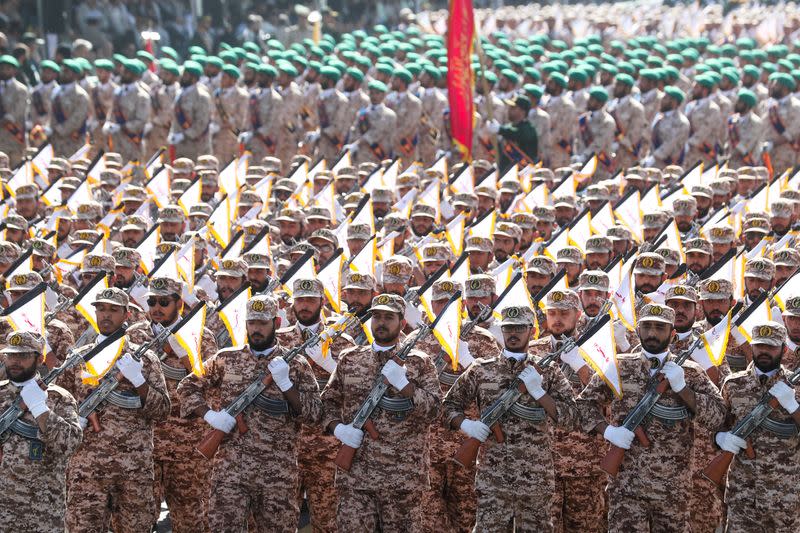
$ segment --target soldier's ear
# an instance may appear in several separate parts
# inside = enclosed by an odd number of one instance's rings
[[[277,316],[273,319],[273,331],[275,331],[281,327],[282,319],[281,317]]]

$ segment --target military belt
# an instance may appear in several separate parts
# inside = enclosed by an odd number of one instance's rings
[[[287,401],[270,398],[260,394],[254,398],[252,405],[269,415],[275,417],[281,417],[289,414],[289,406]]]
[[[531,407],[515,402],[509,409],[509,413],[521,419],[534,423],[540,423],[546,420],[546,412],[543,408],[537,407]]]
[[[183,368],[179,368],[173,367],[161,362],[161,365],[164,376],[168,379],[179,381],[188,375],[188,372]]]
[[[12,423],[10,428],[12,432],[18,435],[28,439],[39,439],[39,433],[38,426],[33,424],[28,423],[18,419]]]
[[[142,407],[141,398],[136,394],[123,392],[113,391],[109,393],[106,399],[110,404],[124,409],[138,409]]]
[[[792,438],[798,435],[798,427],[793,423],[782,423],[769,418],[765,418],[760,425],[761,428],[773,434],[778,437],[787,439]]]
[[[403,416],[414,408],[412,400],[405,398],[391,398],[383,395],[378,405],[383,411],[390,415],[399,416]]]
[[[651,409],[649,414],[654,417],[657,418],[666,425],[673,425],[682,420],[689,418],[689,412],[685,406],[675,407],[666,406],[656,402]]]
[[[446,363],[443,356],[441,351],[436,359],[435,358],[434,364],[437,370],[439,382],[444,385],[451,386],[455,383],[458,378],[460,374],[447,371],[446,368]]]

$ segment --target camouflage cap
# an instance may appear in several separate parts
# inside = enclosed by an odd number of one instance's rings
[[[408,220],[399,213],[389,213],[383,220],[384,231],[388,234],[389,232],[396,231],[401,234],[407,229],[408,225]]]
[[[206,169],[217,170],[219,167],[219,162],[218,158],[212,155],[208,154],[203,154],[197,157],[197,162],[196,169]]]
[[[360,289],[374,291],[376,286],[376,282],[374,277],[368,273],[348,272],[345,278],[344,286],[342,288],[343,290],[352,289]]]
[[[71,190],[75,190],[81,185],[82,181],[76,177],[68,176],[61,179],[58,183],[58,189]]]
[[[222,260],[219,264],[219,268],[216,272],[216,277],[224,276],[233,277],[243,277],[247,275],[248,266],[244,260],[240,257],[238,258],[231,258]]]
[[[526,272],[532,272],[547,276],[553,276],[556,272],[557,266],[555,261],[549,257],[541,255],[543,256],[534,256],[530,261],[527,262],[526,268]]]
[[[786,340],[787,332],[786,328],[782,325],[773,321],[767,321],[756,325],[752,327],[750,345],[766,345],[775,347],[779,347],[783,346]]]
[[[261,165],[264,168],[265,172],[281,172],[282,163],[280,159],[275,157],[267,156],[262,158]]]
[[[32,289],[38,285],[43,281],[41,276],[35,272],[28,272],[30,273],[18,274],[12,274],[7,282],[7,289],[10,291],[26,291]]]
[[[120,199],[120,203],[131,202],[143,202],[147,197],[147,192],[141,187],[133,185],[128,185],[124,190]]]
[[[548,293],[545,298],[545,305],[546,309],[580,309],[580,300],[578,295],[575,291],[568,290],[553,290]]]
[[[148,224],[147,220],[143,217],[139,215],[130,215],[123,220],[123,224],[120,228],[120,232],[131,231],[131,230],[138,231],[146,231],[148,228]]]
[[[534,323],[534,314],[533,310],[525,306],[509,306],[501,309],[501,326],[512,325],[517,325],[532,326]]]
[[[673,202],[673,211],[676,216],[693,216],[697,211],[697,202],[695,198],[691,196],[677,198]]]
[[[773,257],[773,261],[776,267],[781,266],[796,267],[800,266],[800,251],[792,248],[787,248],[774,253]]]
[[[780,199],[770,203],[770,211],[772,217],[781,218],[790,218],[793,212],[793,205],[792,201],[785,199]]]
[[[657,211],[650,213],[645,213],[642,218],[643,224],[644,229],[659,229],[669,222],[670,216],[666,213],[662,211]]]
[[[476,195],[469,193],[459,193],[452,196],[452,206],[464,206],[471,210],[476,209],[478,204],[478,200]]]
[[[515,213],[510,218],[511,222],[515,224],[524,230],[530,230],[535,228],[536,218],[532,214],[528,213]]]
[[[663,275],[665,272],[665,263],[664,259],[661,255],[654,253],[643,253],[637,257],[633,272],[635,274],[639,274],[659,276]]]
[[[248,269],[269,269],[270,267],[269,255],[254,252],[250,252],[243,255],[242,258],[247,265]]]
[[[206,203],[202,202],[197,204],[193,205],[189,208],[189,217],[199,217],[208,218],[213,212],[213,207]]]
[[[579,285],[577,289],[578,292],[585,290],[596,290],[608,293],[610,285],[610,280],[608,274],[601,270],[588,270],[581,273],[579,277]]]
[[[393,255],[383,262],[383,283],[408,284],[412,274],[413,266],[411,260],[405,256]]]
[[[30,199],[34,199],[38,198],[39,192],[39,188],[34,184],[25,184],[20,186],[16,188],[14,196],[16,200]]]
[[[276,181],[272,189],[273,192],[282,191],[287,192],[294,193],[297,187],[295,183],[292,180],[285,178]]]
[[[697,238],[689,240],[685,243],[685,253],[695,252],[702,253],[708,255],[712,255],[713,251],[713,247],[709,241],[703,238]]]
[[[82,260],[80,271],[83,273],[99,273],[99,272],[114,273],[116,262],[113,256],[103,253],[88,253]]]
[[[282,221],[287,222],[293,222],[301,224],[305,224],[305,216],[302,210],[297,208],[289,207],[285,207],[279,212],[279,216],[275,219],[277,223]]]
[[[454,258],[449,244],[441,242],[433,242],[424,245],[420,251],[420,262],[424,264],[425,263],[435,261],[450,261]]]
[[[47,167],[47,171],[52,169],[57,170],[63,172],[69,172],[70,168],[70,162],[64,158],[58,157],[53,157],[50,161]]]
[[[522,231],[520,227],[513,223],[503,221],[496,224],[493,236],[496,238],[497,236],[511,238],[517,241],[520,241],[522,237]]]
[[[564,195],[564,196],[553,197],[553,208],[562,207],[577,208],[575,196]]]
[[[56,250],[55,246],[49,242],[43,239],[39,238],[31,239],[31,250],[33,255],[42,257],[51,258],[55,254]]]
[[[792,296],[787,299],[785,303],[785,309],[782,315],[795,316],[800,317],[800,296]]]
[[[732,227],[725,225],[716,225],[711,227],[708,233],[709,241],[713,244],[720,244],[733,243],[735,239],[735,233]]]
[[[5,264],[11,263],[19,258],[21,251],[20,247],[15,244],[15,243],[7,241],[0,241],[0,263]]]
[[[322,283],[316,279],[301,278],[294,280],[292,288],[292,297],[295,298],[307,297],[312,298],[324,298],[324,289]]]
[[[364,193],[358,191],[347,194],[344,198],[344,203],[343,207],[347,210],[355,210],[364,198]]]
[[[4,218],[6,228],[24,231],[27,231],[28,225],[26,219],[19,215],[15,214],[7,214]]]
[[[378,311],[378,310],[394,312],[403,316],[406,308],[406,301],[401,297],[394,294],[381,294],[372,298],[371,311]]]
[[[547,222],[555,222],[555,211],[553,207],[549,206],[535,206],[532,210],[532,214],[538,221]]]
[[[696,185],[692,187],[690,192],[693,197],[701,197],[711,199],[713,195],[713,191],[709,187],[702,185]]]
[[[493,276],[486,274],[479,274],[475,275],[472,275],[467,278],[464,289],[464,296],[467,298],[477,298],[490,297],[495,294],[495,280]]]
[[[774,278],[775,272],[775,264],[769,259],[760,257],[756,257],[745,262],[744,277],[748,279],[748,277],[770,281]]]
[[[163,241],[158,243],[156,247],[157,259],[162,258],[171,252],[176,251],[180,248],[180,243],[175,241]]]
[[[320,220],[331,221],[332,219],[331,213],[330,209],[325,207],[319,206],[311,206],[306,209],[306,220]]]
[[[585,201],[606,201],[610,199],[610,195],[607,188],[602,185],[597,184],[588,186],[586,189],[586,192],[584,197]]]
[[[649,321],[667,323],[671,325],[674,324],[675,316],[675,312],[668,306],[655,303],[651,303],[643,306],[639,313],[638,322],[644,322]]]
[[[786,189],[781,192],[779,197],[794,201],[800,201],[800,191],[792,189]]]
[[[535,168],[531,174],[532,180],[538,182],[547,181],[551,181],[555,179],[555,174],[552,169],[545,167]]]
[[[84,245],[93,245],[99,240],[101,236],[99,231],[95,230],[83,229],[85,230],[79,230],[75,232],[70,235],[70,244],[75,246]]]
[[[352,240],[365,241],[369,239],[372,235],[371,229],[369,225],[365,223],[358,223],[354,224],[350,224],[347,228],[346,240]]]
[[[188,179],[180,178],[173,178],[173,179],[170,185],[170,192],[174,195],[178,195],[184,192],[188,189],[192,182]]]
[[[245,190],[240,193],[238,205],[244,207],[251,207],[264,203],[261,197],[256,191],[250,190]]]
[[[616,225],[611,227],[607,230],[606,235],[611,241],[633,241],[633,235],[631,231],[626,227],[620,225]]]
[[[681,261],[680,254],[677,250],[666,248],[660,248],[653,252],[663,257],[666,265],[671,266],[675,266],[679,265]]]
[[[753,232],[753,233],[768,234],[771,230],[771,225],[769,220],[763,218],[757,217],[753,217],[743,221],[742,227],[742,233]]]
[[[194,170],[194,162],[189,158],[184,157],[175,159],[172,164],[173,174],[183,174],[192,173]]]
[[[586,240],[585,249],[587,254],[592,253],[608,253],[612,252],[612,243],[610,239],[606,237],[597,235],[591,237]]]
[[[411,218],[418,217],[422,217],[435,218],[436,214],[435,207],[424,204],[417,203],[412,207],[411,214]]]
[[[89,201],[84,203],[79,204],[76,210],[76,219],[81,220],[90,220],[102,217],[103,209],[102,205],[99,202]]]
[[[722,299],[726,300],[732,298],[733,294],[733,285],[730,280],[722,279],[712,279],[708,280],[702,281],[700,285],[700,299],[705,300],[718,300]]]
[[[567,246],[557,251],[556,262],[559,263],[563,263],[582,264],[584,261],[584,257],[582,251],[578,248],[574,246]]]
[[[493,243],[491,239],[485,237],[475,236],[471,236],[466,238],[465,245],[466,243],[465,250],[467,252],[476,252],[493,253]]]
[[[113,186],[117,186],[121,183],[122,175],[120,171],[115,169],[107,169],[100,172],[100,181],[104,184]]]
[[[474,188],[474,194],[479,197],[481,196],[493,199],[493,200],[497,198],[498,192],[496,188],[492,186],[486,185],[482,185]]]
[[[97,294],[92,305],[96,305],[100,303],[105,303],[125,307],[127,308],[129,304],[129,296],[124,290],[114,287],[110,288],[104,289]]]
[[[314,182],[318,181],[326,183],[330,182],[334,179],[334,175],[332,171],[328,170],[318,170],[313,176]]]
[[[218,185],[219,180],[219,176],[217,170],[213,169],[203,169],[198,172],[200,177],[200,181],[202,185]]]
[[[140,265],[141,258],[141,254],[135,249],[124,247],[118,247],[111,254],[115,261],[116,265],[129,268],[135,268]]]
[[[432,301],[437,301],[446,300],[453,296],[457,292],[462,290],[461,283],[450,280],[437,280],[432,286],[432,295],[431,297]]]
[[[309,243],[313,240],[322,240],[327,242],[331,244],[335,247],[339,246],[338,239],[333,231],[329,229],[323,228],[319,228],[321,229],[315,230],[308,238]]]
[[[665,301],[674,300],[685,300],[697,303],[697,293],[694,287],[685,285],[674,285],[669,287],[666,293]]]
[[[726,195],[730,193],[730,187],[728,181],[724,179],[716,178],[710,181],[708,185],[714,195]]]
[[[373,202],[384,203],[394,203],[394,193],[391,189],[383,187],[376,187],[371,194],[371,198]]]
[[[45,343],[45,339],[38,333],[30,331],[13,331],[8,333],[5,339],[5,347],[0,352],[4,354],[32,353],[38,356],[44,352]]]
[[[177,205],[167,205],[159,210],[158,217],[158,222],[177,223],[185,222],[185,215],[183,209]]]
[[[150,280],[147,292],[148,296],[167,296],[176,295],[181,298],[183,290],[183,284],[180,280],[174,279],[164,276],[156,276]]]
[[[499,186],[499,193],[508,193],[516,195],[521,191],[521,186],[518,180],[512,179],[508,179],[500,181]]]
[[[414,173],[404,173],[397,177],[396,184],[397,187],[408,188],[418,187],[420,180],[419,176]]]
[[[278,310],[278,304],[275,298],[269,295],[256,295],[249,299],[246,306],[246,321],[257,320],[269,321],[276,318]]]

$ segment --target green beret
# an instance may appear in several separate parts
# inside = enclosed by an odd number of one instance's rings
[[[71,70],[77,74],[82,74],[83,70],[79,62],[72,59],[65,59],[62,63],[62,67],[65,67]],[[0,56],[0,63],[3,63],[3,58],[4,56]]]
[[[384,74],[389,76],[393,75],[395,69],[392,65],[384,62],[379,62],[381,63],[377,63],[375,68],[378,73]]]
[[[194,61],[201,65],[201,66],[205,66],[205,65],[207,61],[207,57],[204,55],[192,55],[191,57],[190,55],[190,60]]]
[[[298,76],[299,74],[296,68],[290,62],[283,60],[276,63],[278,70],[288,75],[293,78]]]
[[[635,82],[632,76],[626,73],[620,73],[616,75],[615,80],[617,83],[621,83],[627,85],[631,87],[633,86]]]
[[[568,80],[566,76],[559,72],[554,72],[550,74],[549,79],[553,81],[557,84],[563,88],[566,88],[568,84]]]
[[[260,64],[258,68],[258,73],[272,77],[277,77],[278,73],[277,69],[273,66],[269,64]]]
[[[140,50],[136,52],[136,57],[143,61],[149,63],[153,63],[151,62],[155,61],[155,57],[149,52],[144,50]]]
[[[318,73],[320,73],[323,65],[318,61],[314,60],[310,60],[309,63],[308,67],[312,70]],[[337,71],[337,75],[340,75],[339,70],[334,67],[330,67]]]
[[[319,69],[320,74],[325,77],[330,79],[335,82],[339,80],[341,76],[340,72],[336,68],[329,66],[324,66]]]
[[[427,64],[423,67],[423,71],[433,78],[433,79],[437,80],[441,79],[441,72],[439,68],[433,65]]]
[[[738,99],[742,101],[746,105],[750,108],[755,107],[757,103],[757,97],[755,93],[750,90],[746,89],[741,89],[738,93]]]
[[[360,66],[367,68],[371,68],[372,64],[372,61],[367,57],[363,55],[360,55],[356,57],[355,62]]]
[[[19,62],[13,56],[9,55],[4,55],[0,56],[0,64],[5,64],[13,66],[15,68],[19,68]]]
[[[790,73],[792,76],[796,81],[800,80],[800,69],[793,69]]]
[[[420,64],[416,63],[409,63],[405,65],[405,69],[413,75],[411,76],[415,76],[417,75],[421,72],[422,68]]]
[[[605,63],[600,66],[601,71],[609,73],[615,75],[618,73],[618,69],[615,65],[606,63]]]
[[[771,62],[762,62],[760,66],[762,70],[770,74],[774,73],[778,70],[775,64]]]
[[[529,77],[536,81],[540,81],[541,79],[541,75],[537,69],[533,67],[528,67],[524,69],[524,74]]]
[[[351,67],[346,69],[346,73],[351,77],[357,81],[359,83],[363,81],[364,77],[363,73],[358,69],[354,67]]]
[[[58,64],[51,60],[43,60],[40,64],[40,69],[49,69],[57,73],[61,73],[61,68]],[[107,70],[113,70],[113,65],[110,61],[106,60],[97,60],[100,61],[108,61],[110,68]]]
[[[237,61],[238,57],[236,53],[232,50],[227,50],[220,53],[219,56],[220,59],[227,63],[233,63]]]
[[[533,84],[525,84],[523,87],[523,91],[534,99],[538,101],[542,97],[543,93],[543,89],[539,85]]]
[[[573,68],[568,71],[568,75],[570,79],[576,80],[580,82],[587,82],[588,77],[585,71],[578,69]]]
[[[220,57],[214,56],[210,56],[207,60],[207,64],[215,67],[220,69],[224,66],[224,62]]]
[[[168,46],[163,46],[160,50],[162,54],[167,56],[171,58],[175,61],[177,61],[179,56],[178,55],[177,51],[173,48]]]
[[[750,64],[744,66],[742,70],[743,74],[745,74],[755,78],[759,78],[761,71],[757,66]]]
[[[189,60],[183,63],[183,72],[188,72],[193,75],[199,77],[203,76],[203,68],[200,63],[192,60]]]
[[[483,76],[486,80],[488,82],[492,84],[496,83],[497,81],[497,77],[495,73],[491,71],[485,71],[484,73],[483,71]]]
[[[406,68],[402,67],[397,67],[399,68],[394,69],[392,73],[393,76],[403,81],[407,84],[411,83],[413,77],[411,73]]]
[[[636,67],[629,62],[625,61],[620,61],[617,65],[619,72],[628,74],[632,76],[636,73]]]
[[[602,103],[607,102],[609,96],[607,91],[602,87],[596,86],[589,89],[589,96]]]
[[[502,75],[508,79],[514,84],[520,83],[519,82],[519,75],[514,71],[510,69],[503,69],[501,72]]]
[[[191,55],[206,55],[206,53],[205,49],[199,46],[195,45],[196,46],[190,46],[187,52]]]
[[[782,67],[786,69],[788,71],[792,70],[794,68],[794,64],[789,60],[784,58],[785,59],[782,59],[778,60],[777,64]]]
[[[371,80],[368,84],[368,89],[386,93],[388,90],[387,86],[382,82],[378,80]]]
[[[678,88],[674,86],[667,86],[664,90],[665,94],[675,100],[679,104],[681,104],[685,98],[684,92]]]
[[[238,79],[240,76],[240,70],[236,66],[227,64],[222,67],[222,72],[228,75],[234,79]]]
[[[734,68],[729,68],[725,67],[721,72],[722,76],[730,81],[735,84],[738,84],[740,77],[738,71]]]
[[[790,91],[794,91],[796,86],[795,81],[790,74],[781,72],[774,72],[769,77],[769,82],[776,82],[787,87]]]
[[[180,70],[178,64],[173,61],[168,59],[163,59],[165,60],[160,61],[159,66],[161,69],[172,74],[176,76],[180,76]]]
[[[715,83],[713,78],[707,74],[702,74],[695,77],[694,81],[701,86],[710,89],[712,89]]]

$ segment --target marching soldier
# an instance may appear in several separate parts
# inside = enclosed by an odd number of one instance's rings
[[[690,133],[687,142],[687,151],[683,159],[679,163],[690,167],[700,161],[708,168],[716,163],[718,151],[724,140],[719,138],[719,124],[721,120],[721,113],[719,107],[710,95],[715,82],[710,76],[700,75],[695,78],[692,90],[692,100],[686,106],[685,111],[690,127]],[[669,164],[674,164],[673,160]]]
[[[597,158],[598,164],[592,180],[595,182],[610,177],[614,170],[612,145],[615,137],[616,126],[613,118],[604,108],[608,98],[608,92],[603,87],[593,87],[588,92],[589,96],[586,105],[587,111],[578,118],[578,142],[576,148],[576,157],[581,164],[586,161],[594,154]]]
[[[566,90],[568,82],[567,77],[558,72],[553,72],[547,81],[546,88],[549,98],[544,105],[544,109],[550,116],[551,127],[550,136],[552,144],[552,150],[549,155],[545,154],[545,166],[553,169],[570,165],[574,139],[576,135],[577,121],[577,111],[575,105]]]
[[[220,81],[220,88],[214,90],[213,99],[214,103],[212,121],[209,127],[212,135],[212,144],[215,156],[221,163],[226,164],[238,156],[239,150],[238,137],[247,127],[247,118],[249,96],[246,91],[236,83],[240,75],[239,69],[232,65],[224,65]]]
[[[123,63],[123,68],[120,79],[122,85],[115,90],[112,108],[103,127],[103,133],[109,136],[109,147],[120,154],[124,161],[130,161],[143,162],[143,151],[142,136],[144,127],[150,116],[150,97],[138,80],[144,70],[143,66],[139,60],[128,60]]]
[[[242,144],[252,152],[254,160],[259,161],[268,156],[276,156],[277,137],[282,125],[282,98],[279,92],[273,88],[272,83],[277,75],[277,71],[273,66],[261,64],[258,69],[258,89],[250,93],[249,112],[250,131],[244,132],[239,139]]]
[[[384,160],[391,157],[396,133],[397,115],[383,103],[388,89],[384,83],[374,79],[368,85],[369,91],[370,105],[361,109],[350,129],[348,139],[350,143],[346,147],[354,157],[353,164],[359,164],[369,162],[379,163]]]
[[[176,63],[169,61],[161,61],[159,65],[159,75],[160,81],[150,87],[150,106],[151,112],[148,123],[145,125],[144,132],[145,153],[149,155],[154,153],[161,148],[167,146],[167,141],[174,115],[174,104],[180,89],[178,81],[180,77],[180,69]]]
[[[28,111],[29,99],[28,88],[15,77],[20,66],[17,60],[9,55],[1,55],[0,60],[0,127],[0,148],[8,157],[10,167],[13,168],[20,163],[24,154],[27,144],[25,125]]]
[[[660,75],[657,69],[644,69],[639,72],[639,79],[640,99],[645,111],[645,123],[650,126],[661,109],[661,102],[665,94],[658,87]]]
[[[169,135],[167,141],[174,150],[173,158],[186,157],[196,161],[200,155],[211,153],[210,146],[209,124],[211,117],[212,107],[211,96],[204,84],[198,83],[202,73],[202,68],[200,64],[194,61],[188,61],[184,63],[180,82],[181,90],[176,99],[174,106],[174,114]]]
[[[1,447],[4,474],[0,479],[0,520],[16,531],[65,531],[64,517],[66,512],[66,470],[68,461],[80,444],[82,436],[75,399],[64,389],[51,383],[44,390],[40,385],[38,369],[44,362],[45,339],[35,332],[11,332],[3,339],[5,347],[0,351],[7,376],[0,383],[0,413],[4,413],[19,399],[24,406],[24,415],[13,425]],[[32,502],[47,503],[38,507],[36,512],[32,512]]]
[[[756,114],[757,97],[751,90],[741,89],[735,104],[735,114],[729,117],[727,122],[730,151],[729,167],[735,169],[745,166],[755,166],[760,164],[762,144],[764,135],[764,120]]]
[[[641,158],[649,150],[649,140],[646,134],[648,126],[646,119],[644,105],[632,95],[634,80],[629,74],[621,73],[616,76],[614,87],[614,99],[609,106],[609,111],[615,123],[615,138],[616,142],[615,157],[615,167],[624,170],[636,166]]]
[[[518,94],[513,99],[505,101],[507,105],[507,111],[509,122],[498,128],[499,140],[501,152],[498,165],[501,171],[506,169],[515,164],[525,165],[529,163],[535,163],[538,159],[538,139],[536,133],[527,117],[531,107],[530,100],[522,94]]]
[[[439,143],[439,139],[445,129],[444,118],[445,111],[448,107],[448,99],[436,86],[436,82],[441,79],[442,73],[437,67],[431,64],[426,64],[420,75],[420,90],[419,97],[422,104],[422,112],[419,129],[417,134],[419,141],[419,158],[425,164],[430,164],[434,162]]]
[[[769,76],[770,83],[769,87],[771,99],[768,100],[766,118],[769,124],[765,129],[765,137],[775,175],[781,175],[787,168],[796,166],[798,145],[800,145],[800,103],[793,94],[797,85],[793,77],[786,73],[778,72]]]
[[[684,99],[684,94],[681,90],[668,85],[661,101],[660,112],[654,120],[652,129],[651,154],[644,162],[645,166],[651,166],[655,165],[661,167],[674,164],[683,164],[685,153],[684,147],[690,135],[690,125],[689,121],[679,108]]]
[[[506,118],[506,112],[504,103],[492,89],[493,85],[497,82],[497,77],[494,72],[482,70],[480,74],[485,81],[485,87],[483,81],[477,82],[475,86],[474,108],[478,119],[475,124],[481,124],[476,129],[475,136],[478,142],[474,144],[473,158],[477,159],[491,160],[495,158],[496,132],[491,131],[496,125],[503,124]],[[484,90],[488,89],[488,95]],[[451,148],[448,143],[447,149]]]
[[[181,404],[181,414],[185,417],[203,419],[211,428],[229,434],[213,460],[209,506],[210,531],[236,531],[245,529],[251,515],[256,531],[295,531],[299,518],[299,507],[293,495],[298,490],[299,478],[297,456],[302,424],[318,423],[321,415],[321,405],[318,386],[313,371],[304,357],[298,356],[288,362],[282,358],[291,347],[279,343],[276,336],[278,304],[271,296],[260,295],[248,300],[246,312],[247,344],[240,348],[223,349],[204,363],[204,375],[189,374],[179,385],[177,391]],[[246,432],[231,432],[238,423],[224,408],[231,404],[252,382],[263,379],[266,374],[273,380],[243,412],[248,428]]]
[[[321,90],[317,103],[317,114],[319,130],[308,133],[306,143],[313,145],[310,151],[314,152],[317,158],[322,158],[328,161],[333,161],[341,151],[345,139],[352,121],[348,111],[349,103],[347,97],[336,88],[336,84],[340,78],[340,72],[332,66],[323,66],[320,70],[319,81]]]
[[[392,152],[398,156],[404,161],[411,162],[418,160],[418,130],[423,114],[422,103],[418,97],[409,91],[408,87],[412,80],[411,72],[400,66],[393,73],[391,81],[392,92],[386,96],[385,105],[396,114],[396,125],[394,129],[394,138]]]
[[[364,75],[358,68],[352,67],[347,69],[342,79],[343,93],[347,100],[347,110],[343,118],[346,122],[348,130],[356,119],[360,110],[370,105],[370,98],[366,91],[362,90],[362,84],[364,79]]]
[[[301,119],[301,109],[303,105],[303,93],[294,81],[298,74],[294,66],[287,61],[279,61],[276,65],[278,69],[278,75],[276,81],[275,88],[282,98],[282,104],[281,109],[282,119],[276,132],[276,155],[287,167],[296,153],[303,131]]]
[[[90,110],[91,118],[87,126],[94,146],[97,150],[108,147],[107,136],[103,134],[102,129],[109,117],[113,106],[115,95],[119,87],[115,82],[112,75],[114,68],[113,62],[106,59],[99,59],[95,61],[95,68],[99,82],[91,88],[90,97],[91,105]]]
[[[537,154],[541,160],[552,151],[552,145],[550,137],[551,127],[551,119],[549,114],[540,106],[543,94],[543,90],[539,85],[527,84],[523,87],[525,92],[531,102],[531,108],[528,114],[528,119],[536,132],[537,142]]]
[[[62,68],[52,60],[45,60],[40,64],[41,82],[31,91],[31,123],[33,128],[39,127],[45,131],[50,131],[50,113],[52,93],[58,85],[58,78]]]

